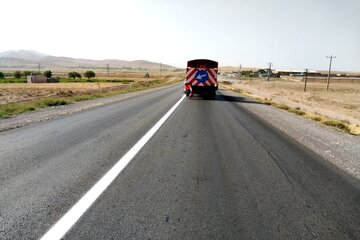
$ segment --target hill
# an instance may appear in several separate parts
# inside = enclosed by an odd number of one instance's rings
[[[0,52],[0,68],[4,69],[9,68],[20,68],[25,69],[27,68],[32,69],[41,63],[41,67],[50,68],[77,68],[81,67],[88,68],[104,68],[108,63],[111,68],[131,68],[135,69],[139,68],[144,69],[159,69],[161,63],[152,62],[144,60],[139,60],[131,61],[112,59],[99,60],[85,59],[79,59],[66,57],[62,57],[52,56],[34,51],[28,50],[17,50],[19,51],[9,50],[11,51]],[[162,64],[163,69],[173,70],[178,68],[173,66]]]

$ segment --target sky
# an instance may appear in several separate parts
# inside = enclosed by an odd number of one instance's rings
[[[303,69],[326,70],[330,62],[325,56],[334,55],[338,57],[333,61],[333,70],[360,71],[360,0],[181,0],[30,0],[0,0],[0,51],[24,49],[37,51],[51,55],[78,58],[136,60],[141,59],[183,67],[189,59],[206,58],[218,61],[221,66],[266,67],[271,61],[275,69]]]

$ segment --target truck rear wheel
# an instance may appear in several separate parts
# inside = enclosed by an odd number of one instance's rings
[[[209,92],[208,98],[212,100],[214,100],[216,96],[216,92],[215,91],[210,93]]]

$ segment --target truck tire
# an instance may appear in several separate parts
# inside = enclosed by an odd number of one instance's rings
[[[214,100],[216,96],[216,92],[214,90],[213,92],[209,93],[208,98],[212,100]]]

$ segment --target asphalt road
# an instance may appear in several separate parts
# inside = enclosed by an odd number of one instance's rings
[[[114,181],[63,238],[68,239],[360,239],[360,185],[358,180],[352,178],[297,142],[243,108],[242,104],[259,104],[233,95],[226,91],[220,91],[215,100],[185,99],[171,116]],[[183,96],[181,86],[177,85],[149,93],[140,97],[127,99],[110,105],[49,121],[0,133],[0,239],[39,239],[54,224]]]

